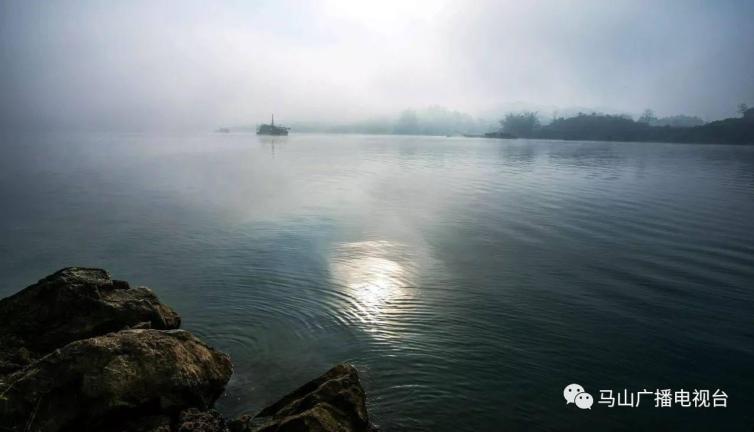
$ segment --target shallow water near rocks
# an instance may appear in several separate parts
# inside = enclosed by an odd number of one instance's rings
[[[392,136],[304,135],[267,139],[248,134],[207,134],[175,136],[89,134],[4,137],[0,173],[0,295],[6,296],[60,268],[72,265],[103,267],[135,285],[147,285],[183,316],[184,327],[232,356],[236,372],[217,408],[229,416],[256,411],[341,361],[349,361],[359,367],[373,421],[386,430],[638,430],[650,426],[690,430],[750,429],[754,422],[754,283],[754,147],[674,144],[574,142]],[[578,382],[599,401],[599,390],[722,389],[728,394],[728,408],[656,408],[649,398],[636,409],[595,404],[590,411],[565,405],[563,387]]]

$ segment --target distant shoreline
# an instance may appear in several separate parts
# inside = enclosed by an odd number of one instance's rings
[[[310,131],[294,133],[290,135],[321,135],[368,136],[399,137],[421,137],[444,138],[463,138],[493,140],[503,140],[507,141],[516,140],[534,140],[543,141],[592,142],[629,143],[683,144],[714,145],[730,145],[743,146],[754,145],[754,141],[750,142],[692,141],[681,141],[643,140],[614,139],[604,138],[600,139],[596,138],[577,138],[525,137],[509,136],[511,137],[489,136],[485,136],[485,134],[467,134],[451,135],[429,134],[408,134],[386,133],[350,132],[342,132]],[[232,127],[230,133],[238,133],[242,134],[257,135],[253,132],[244,130],[233,130]],[[284,139],[288,137],[266,137],[276,139]]]
[[[352,128],[324,128],[319,130],[303,127],[301,133],[392,136],[423,136],[498,139],[513,139],[517,138],[571,141],[634,142],[663,143],[754,145],[754,108],[750,108],[742,112],[742,117],[725,119],[694,126],[684,126],[654,125],[649,118],[636,121],[627,116],[592,113],[588,114],[581,113],[573,117],[553,119],[550,123],[541,125],[536,112],[525,112],[517,114],[509,114],[500,122],[501,129],[484,133],[450,131],[441,127],[435,131],[417,124],[416,131],[396,130],[360,130],[356,125]],[[251,132],[256,130],[245,126],[232,128],[228,127],[219,128],[216,132]],[[298,131],[294,126],[292,133]]]

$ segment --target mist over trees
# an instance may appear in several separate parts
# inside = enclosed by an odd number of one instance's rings
[[[700,126],[706,123],[700,118],[695,116],[681,115],[672,116],[664,117],[657,119],[650,123],[651,126],[658,126],[681,127],[689,127]]]
[[[391,132],[395,134],[418,135],[455,135],[467,133],[481,132],[490,126],[486,123],[475,118],[468,114],[457,111],[450,110],[440,106],[433,106],[419,110],[408,109],[403,111],[392,125]]]
[[[476,118],[468,114],[438,106],[432,106],[422,109],[406,109],[394,117],[386,117],[374,118],[361,121],[333,125],[310,123],[293,123],[294,130],[302,132],[358,133],[384,134],[425,135],[435,135],[440,136],[481,133],[494,129],[494,122]]]
[[[705,123],[701,118],[693,116],[683,115],[678,115],[659,118],[656,116],[653,110],[647,108],[643,113],[638,120],[638,122],[647,124],[651,126],[687,127],[701,126]]]

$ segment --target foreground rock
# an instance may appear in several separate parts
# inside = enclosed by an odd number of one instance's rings
[[[229,356],[211,348],[188,332],[179,330],[180,317],[146,288],[132,288],[125,282],[114,280],[102,269],[66,268],[10,297],[0,300],[0,430],[15,432],[61,432],[94,430],[104,432],[200,432],[303,431],[354,432],[370,430],[363,391],[356,370],[350,365],[339,365],[252,417],[248,416],[228,423],[212,407],[233,373]]]
[[[368,418],[365,402],[365,395],[355,367],[341,363],[318,378],[306,384],[260,412],[254,417],[245,416],[231,423],[231,432],[277,432],[310,431],[324,432],[347,431],[372,431]]]
[[[223,417],[217,412],[213,410],[203,411],[196,409],[189,409],[184,411],[180,414],[178,423],[176,428],[177,432],[226,432],[227,428]]]
[[[145,287],[131,288],[127,282],[113,280],[106,270],[82,268],[66,268],[45,278],[10,297],[0,300],[0,373],[8,373],[27,364],[33,359],[76,340],[92,337],[134,326],[148,327],[158,329],[177,329],[180,325],[180,317],[169,307],[160,303],[152,291]]]
[[[189,333],[181,330],[164,331],[152,330],[126,330],[71,343],[51,353],[22,370],[9,376],[0,389],[5,398],[1,402],[4,425],[31,424],[31,430],[56,431],[78,425],[92,428],[121,423],[135,416],[157,414],[177,415],[182,409],[193,407],[208,409],[221,394],[232,373],[229,357],[207,346]]]

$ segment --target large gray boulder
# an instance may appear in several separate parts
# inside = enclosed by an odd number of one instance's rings
[[[0,386],[0,425],[11,430],[31,430],[43,432],[53,432],[63,430],[92,430],[105,429],[138,416],[162,414],[173,416],[188,408],[208,409],[221,394],[232,373],[232,367],[228,356],[211,348],[189,333],[181,330],[162,331],[150,330],[127,330],[73,342],[45,356],[23,369],[5,378]]]
[[[299,432],[303,431],[316,432],[367,432],[372,430],[368,417],[365,401],[365,395],[355,368],[347,364],[341,364],[334,367],[321,376],[309,382],[258,413],[255,417],[245,416],[230,423],[231,432]]]
[[[232,367],[228,356],[211,348],[188,332],[179,330],[180,317],[171,309],[161,303],[148,288],[132,288],[125,282],[114,280],[102,269],[67,268],[45,278],[10,297],[0,300],[0,432],[62,432],[94,430],[104,432],[265,432],[279,431],[359,432],[371,430],[367,415],[364,392],[355,369],[349,365],[339,365],[251,417],[246,416],[227,424],[221,415],[211,408],[232,375]]]
[[[134,326],[149,327],[157,329],[177,329],[180,325],[180,317],[169,307],[161,303],[150,289],[143,287],[131,288],[127,282],[113,280],[107,270],[71,267],[59,271],[26,288],[12,296],[0,300],[0,374],[10,372],[26,364],[31,360],[74,341],[100,335]]]

